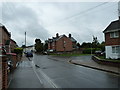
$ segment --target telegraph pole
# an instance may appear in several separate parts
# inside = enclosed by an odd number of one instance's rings
[[[25,32],[25,53],[26,51],[26,30]]]

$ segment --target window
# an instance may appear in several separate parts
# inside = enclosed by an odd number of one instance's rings
[[[115,37],[119,37],[119,32],[115,32]]]
[[[119,32],[117,31],[115,32],[111,32],[110,34],[110,38],[115,38],[119,37]]]
[[[120,53],[120,46],[113,46],[112,49],[112,53]]]
[[[115,53],[115,47],[112,47],[112,53]]]
[[[116,46],[116,53],[119,53],[120,49],[120,46]]]

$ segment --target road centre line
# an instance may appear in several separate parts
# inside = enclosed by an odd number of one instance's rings
[[[41,70],[39,68],[39,71],[42,75],[48,82],[50,84],[52,84],[50,85],[54,88],[59,88],[47,75]],[[35,64],[32,60],[32,66],[33,64],[34,71],[39,79],[41,81],[36,71],[35,70]],[[43,82],[42,81],[42,83],[43,83]]]

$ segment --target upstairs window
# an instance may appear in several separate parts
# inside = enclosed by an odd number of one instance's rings
[[[110,34],[110,38],[118,38],[119,36],[119,32],[117,31],[115,32],[111,32]]]

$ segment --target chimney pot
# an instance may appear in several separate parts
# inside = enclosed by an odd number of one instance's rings
[[[58,32],[56,35],[57,39],[59,36]]]
[[[69,38],[71,38],[71,34],[69,34]]]

